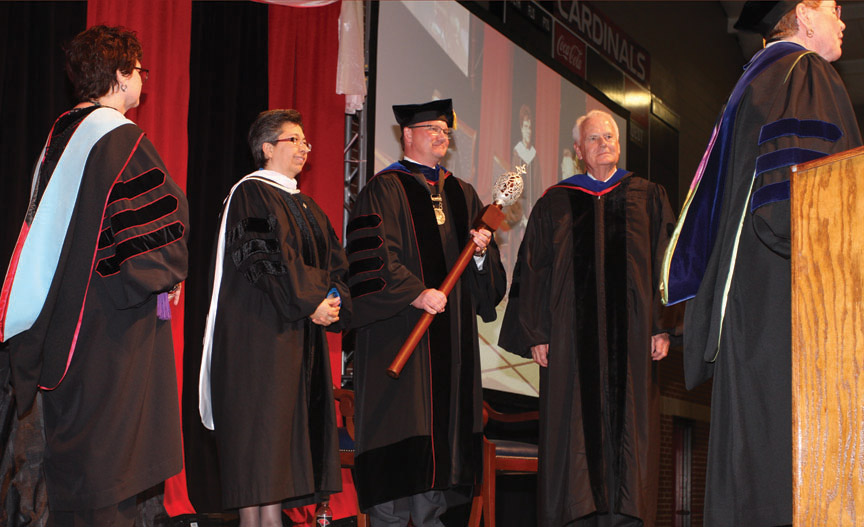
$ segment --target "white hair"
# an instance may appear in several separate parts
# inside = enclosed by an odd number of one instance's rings
[[[620,140],[620,134],[618,126],[612,115],[607,112],[600,110],[593,110],[578,118],[576,121],[572,131],[573,138],[575,143],[579,144],[581,133],[581,127],[586,120],[594,118],[607,118],[611,122],[615,132],[616,138]]]

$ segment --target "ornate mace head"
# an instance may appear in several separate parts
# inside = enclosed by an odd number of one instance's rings
[[[522,175],[526,173],[526,165],[515,167],[513,171],[503,174],[497,178],[492,190],[494,204],[502,207],[514,204],[522,194],[524,186]]]

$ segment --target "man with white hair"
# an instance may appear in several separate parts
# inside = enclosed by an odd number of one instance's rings
[[[538,525],[617,526],[655,525],[660,445],[659,395],[654,362],[666,357],[673,324],[665,324],[657,287],[661,259],[675,219],[663,188],[617,167],[620,154],[618,128],[610,114],[594,110],[578,120],[574,128],[575,152],[587,170],[549,188],[532,209],[519,254],[499,342],[508,351],[532,358],[541,366]]]

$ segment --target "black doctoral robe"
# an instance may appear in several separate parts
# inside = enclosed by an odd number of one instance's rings
[[[684,326],[685,372],[688,388],[699,384],[714,374],[706,490],[705,526],[779,525],[792,524],[791,345],[789,166],[862,145],[855,114],[840,77],[828,62],[797,44],[781,41],[759,52],[751,61],[730,99],[734,112],[727,107],[720,119],[717,145],[711,144],[706,155],[709,163],[697,194],[709,176],[721,176],[715,198],[682,215],[678,228],[699,228],[698,243],[709,231],[705,226],[711,210],[717,211],[715,243],[694,299],[688,301]],[[670,291],[692,279],[670,276]],[[695,243],[673,248],[685,255],[695,254]]]
[[[141,129],[109,108],[93,107],[69,111],[56,121],[37,172],[28,223],[41,207],[54,207],[56,203],[44,202],[61,155],[75,155],[67,145],[84,126],[81,122],[96,112],[125,122],[103,135],[71,169],[84,170],[77,196],[61,196],[76,202],[43,308],[30,328],[7,341],[19,414],[28,410],[41,386],[46,446],[44,469],[49,504],[52,510],[84,510],[110,506],[162,482],[182,469],[179,404],[170,321],[157,318],[157,296],[186,278],[188,206],[183,192],[169,177],[161,159]],[[34,263],[19,261],[18,269]]]
[[[549,188],[534,206],[522,242],[498,345],[511,352],[531,358],[530,346],[549,343],[548,367],[541,368],[538,525],[564,526],[595,512],[624,514],[641,519],[646,526],[654,525],[657,500],[660,438],[659,397],[655,366],[651,358],[651,335],[674,331],[674,316],[669,327],[664,327],[658,288],[659,268],[674,219],[664,188],[619,169],[617,185],[595,192],[566,181]]]
[[[352,325],[357,328],[355,358],[356,417],[356,484],[361,508],[435,489],[474,484],[481,477],[482,399],[476,317],[478,313],[486,321],[495,320],[495,307],[505,292],[506,280],[496,244],[490,244],[482,270],[472,261],[449,296],[446,310],[437,316],[396,381],[384,372],[423,312],[409,305],[425,288],[438,288],[469,238],[471,224],[483,208],[474,188],[448,173],[438,183],[447,222],[437,225],[430,198],[430,189],[421,173],[414,174],[399,162],[369,180],[357,200],[348,227],[348,247],[351,292],[356,307]]]
[[[347,265],[341,244],[324,212],[312,199],[301,193],[290,193],[259,178],[260,172],[251,174],[234,187],[226,210],[223,257],[217,303],[210,308],[213,317],[211,397],[221,473],[224,508],[237,508],[280,501],[289,508],[319,501],[326,495],[342,490],[330,362],[325,331],[340,331],[351,318],[351,302],[346,283]],[[325,328],[308,319],[334,286],[341,296],[340,321]]]

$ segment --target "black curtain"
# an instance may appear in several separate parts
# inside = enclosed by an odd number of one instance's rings
[[[223,199],[232,185],[255,168],[246,137],[249,127],[259,112],[268,109],[267,75],[267,5],[250,2],[198,2],[193,3],[191,50],[191,80],[188,131],[189,135],[189,154],[187,188],[190,205],[190,258],[189,277],[186,282],[183,417],[185,458],[190,501],[199,513],[222,511],[215,440],[200,422],[197,391],[203,334],[209,303],[212,253]]]
[[[0,2],[0,123],[0,196],[4,200],[0,212],[0,263],[3,275],[15,244],[28,204],[32,171],[53,122],[60,114],[73,106],[71,85],[66,78],[62,46],[84,28],[86,23],[86,2]],[[7,359],[0,344],[0,490],[0,525],[37,527],[43,525],[47,518],[47,498],[42,480],[41,469],[44,445],[39,399],[32,410],[21,419],[16,419],[14,397],[10,385]]]
[[[0,210],[0,259],[5,274],[5,265],[9,260],[27,207],[33,168],[53,122],[59,115],[74,105],[71,84],[66,77],[64,66],[65,62],[62,46],[85,28],[86,20],[86,2],[0,2],[0,123],[0,194],[4,202]]]

